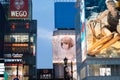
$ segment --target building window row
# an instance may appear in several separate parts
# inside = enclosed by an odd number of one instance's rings
[[[96,64],[92,65],[88,65],[88,76],[120,76],[120,65],[105,65]]]
[[[29,35],[5,35],[5,42],[28,42],[29,41],[28,36]]]

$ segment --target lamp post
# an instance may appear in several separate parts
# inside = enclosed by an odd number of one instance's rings
[[[17,68],[16,75],[18,79],[18,72],[19,66],[17,62],[17,66],[16,70]]]
[[[69,73],[69,71],[67,63],[68,60],[65,56],[64,61],[64,80],[70,80]]]
[[[73,80],[73,62],[71,60],[71,80]]]
[[[67,62],[68,60],[65,56],[64,61],[64,65],[68,66],[67,65]]]

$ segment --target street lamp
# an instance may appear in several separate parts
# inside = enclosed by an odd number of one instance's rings
[[[65,56],[64,61],[64,65],[67,65],[67,62],[68,60]]]
[[[64,80],[70,80],[69,71],[67,63],[68,60],[65,56],[64,61]]]
[[[73,62],[71,60],[71,80],[73,80]]]

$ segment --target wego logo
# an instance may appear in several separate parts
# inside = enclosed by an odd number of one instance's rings
[[[22,0],[15,0],[14,3],[14,7],[18,10],[22,9],[24,6],[24,1]]]
[[[11,6],[10,9],[11,7],[10,16],[12,18],[28,18],[28,0],[10,0],[11,2]]]

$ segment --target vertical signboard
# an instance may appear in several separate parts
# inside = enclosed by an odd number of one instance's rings
[[[9,18],[12,19],[24,19],[28,18],[28,0],[10,0],[10,11]]]
[[[82,56],[82,60],[83,62],[86,58],[86,34],[84,33],[86,33],[85,20],[85,9],[84,0],[81,0],[80,3],[81,7],[80,5],[80,16],[81,14],[80,19],[81,19],[80,22],[81,20],[80,24],[81,22],[80,28],[81,26],[81,48]]]
[[[86,13],[85,13],[87,21],[86,19],[86,28],[87,34],[86,32],[87,42],[87,49],[88,57],[106,58],[119,58],[120,56],[120,30],[119,32],[120,28],[119,21],[120,16],[118,10],[116,10],[115,5],[115,1],[113,0],[98,0],[100,1],[96,0],[93,1],[89,0],[85,0],[86,4]]]

